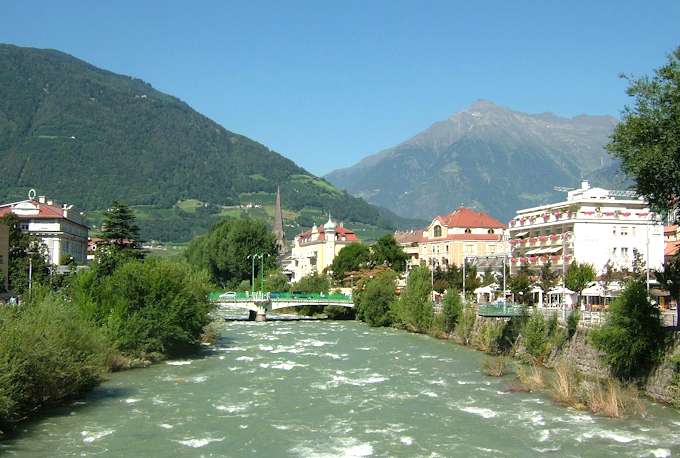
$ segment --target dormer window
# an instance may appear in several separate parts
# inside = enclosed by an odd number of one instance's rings
[[[488,234],[493,234],[495,233],[494,229],[489,229],[488,232]]]
[[[440,226],[435,226],[434,229],[434,236],[437,237],[441,237],[442,235],[442,227]]]
[[[467,234],[471,234],[471,230],[470,228],[466,228],[464,232]]]

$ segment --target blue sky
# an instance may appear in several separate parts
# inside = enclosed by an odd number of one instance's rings
[[[158,89],[176,96],[229,129],[262,142],[318,175],[352,164],[364,157],[402,141],[482,97],[523,112],[553,112],[570,116],[583,113],[617,115],[627,100],[619,73],[643,75],[662,64],[668,52],[680,45],[680,2],[676,1],[374,1],[291,1],[287,2],[167,1],[57,1],[3,0],[0,10],[0,41],[23,46],[59,49],[103,68],[144,79]]]

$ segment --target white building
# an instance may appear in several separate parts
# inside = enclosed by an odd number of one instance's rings
[[[350,244],[358,241],[356,234],[352,231],[344,227],[342,223],[337,225],[330,219],[322,226],[313,225],[312,229],[296,236],[290,257],[285,268],[292,276],[291,281],[295,282],[307,275],[314,273],[320,273],[332,264],[335,257],[341,249]]]
[[[21,230],[39,238],[48,249],[48,263],[55,265],[60,265],[62,260],[69,256],[73,257],[77,264],[86,264],[88,233],[88,228],[82,221],[77,212],[73,210],[73,205],[58,205],[44,196],[39,196],[36,201],[34,194],[29,194],[29,199],[22,201],[8,204],[0,205],[0,216],[10,213],[15,214],[21,221]]]
[[[602,272],[609,261],[615,268],[631,270],[636,252],[650,269],[661,269],[664,259],[663,227],[657,214],[651,211],[647,202],[628,191],[612,191],[600,188],[592,188],[585,180],[579,188],[568,192],[566,201],[517,211],[517,215],[509,222],[511,253],[511,271],[515,274],[522,266],[537,272],[542,265],[550,261],[553,268],[561,270],[572,261],[593,264],[599,276]]]

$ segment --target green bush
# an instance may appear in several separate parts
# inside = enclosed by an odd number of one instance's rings
[[[354,296],[357,309],[357,318],[365,322],[371,326],[389,326],[392,322],[391,304],[395,301],[396,279],[396,273],[390,269],[377,274],[371,279],[367,280],[361,291],[357,291]]]
[[[454,288],[449,288],[444,296],[442,304],[442,313],[444,320],[444,330],[448,333],[452,332],[456,326],[463,308],[463,304],[459,292]]]
[[[459,315],[459,318],[456,326],[454,330],[454,336],[456,337],[457,341],[464,345],[470,345],[472,334],[477,317],[477,310],[472,306],[465,306]]]
[[[593,345],[605,353],[603,359],[610,367],[614,375],[623,380],[639,379],[648,375],[661,356],[664,342],[664,336],[658,308],[651,304],[647,296],[646,286],[644,280],[638,279],[628,283],[620,296],[610,306],[608,319],[604,327],[591,331],[591,337]]]
[[[431,297],[431,275],[428,267],[416,267],[409,273],[407,284],[395,306],[396,315],[400,324],[404,326],[409,330],[416,332],[425,332],[430,329],[433,318],[433,309]]]
[[[99,278],[94,272],[85,272],[77,275],[73,282],[71,292],[74,303],[86,317],[91,318],[103,327],[114,348],[127,354],[161,353],[172,357],[198,346],[203,329],[210,321],[209,314],[212,306],[208,300],[208,294],[211,289],[207,272],[194,270],[187,262],[157,258],[151,258],[143,262],[133,261],[118,266],[110,276]]]
[[[528,354],[532,356],[535,360],[541,361],[545,355],[547,348],[548,339],[546,322],[543,315],[540,311],[536,311],[530,315],[522,330],[522,335],[525,348]]]
[[[567,317],[567,330],[568,338],[571,339],[576,333],[580,319],[580,313],[577,308]]]
[[[33,300],[18,307],[0,307],[0,429],[22,419],[32,412],[44,406],[56,404],[61,400],[80,393],[98,384],[106,368],[107,358],[109,354],[107,341],[100,329],[93,323],[82,316],[60,296],[34,288]]]

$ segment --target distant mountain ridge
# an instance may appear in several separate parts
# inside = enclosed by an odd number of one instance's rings
[[[236,217],[244,213],[267,220],[273,219],[272,208],[277,185],[281,187],[286,232],[292,233],[315,222],[322,222],[329,210],[335,217],[380,231],[390,231],[409,222],[387,210],[375,207],[338,189],[265,146],[246,137],[229,131],[196,111],[179,99],[156,90],[144,81],[103,70],[62,52],[0,44],[0,202],[24,198],[29,188],[87,210],[92,222],[96,223],[99,211],[108,207],[115,198],[136,207],[144,238],[179,242],[205,230],[220,217]],[[241,211],[242,206],[249,206],[257,211]]]
[[[623,178],[616,173],[618,167],[603,148],[618,120],[610,116],[579,115],[572,118],[564,118],[551,113],[531,114],[514,111],[485,100],[478,100],[466,110],[455,114],[396,146],[367,157],[355,165],[329,173],[325,178],[335,185],[374,204],[386,207],[401,215],[429,219],[435,215],[449,212],[461,205],[472,206],[506,222],[518,208],[541,204],[561,197],[552,190],[554,186],[576,185],[582,178],[594,178],[599,186],[622,186]]]

